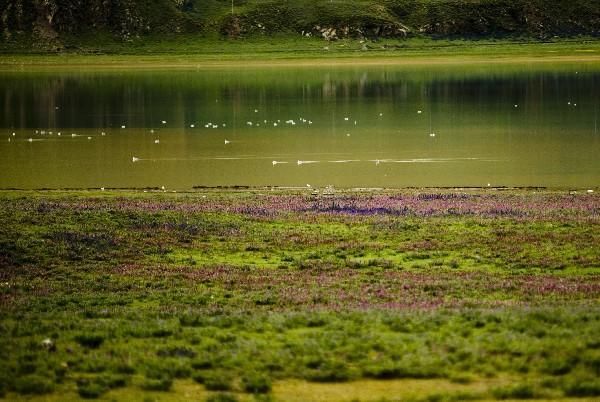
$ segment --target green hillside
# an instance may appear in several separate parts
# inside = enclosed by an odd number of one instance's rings
[[[350,38],[369,40],[410,37],[479,39],[500,38],[527,38],[544,39],[582,35],[594,37],[600,35],[600,2],[585,0],[302,0],[233,0],[213,0],[0,0],[0,48],[16,50],[68,50],[86,42],[152,42],[166,38],[188,40],[192,37],[214,40],[225,38],[239,38],[301,35],[331,40]]]

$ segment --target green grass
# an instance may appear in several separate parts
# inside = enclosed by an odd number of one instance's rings
[[[530,38],[546,40],[556,37],[597,36],[600,31],[598,20],[600,9],[596,3],[585,0],[556,0],[552,2],[537,0],[306,0],[291,1],[271,0],[236,0],[232,11],[230,1],[208,0],[188,0],[179,2],[139,0],[116,3],[110,7],[91,7],[81,4],[57,5],[55,0],[49,0],[48,9],[53,11],[49,25],[34,27],[38,12],[31,2],[25,1],[7,9],[0,24],[0,28],[4,33],[0,47],[18,52],[30,50],[93,51],[142,51],[161,46],[162,37],[168,37],[173,47],[180,48],[191,38],[203,37],[216,48],[223,37],[258,38],[279,43],[282,36],[299,38],[303,33],[321,37],[318,27],[336,29],[340,38],[357,38],[378,40],[388,38],[414,38],[511,39]]]
[[[559,58],[584,61],[597,61],[600,50],[600,42],[592,38],[562,39],[541,42],[525,40],[480,40],[416,39],[402,40],[389,39],[364,44],[352,39],[326,43],[319,39],[284,36],[269,38],[252,38],[236,40],[215,40],[191,37],[173,37],[160,40],[126,44],[107,42],[96,48],[104,42],[90,39],[89,45],[82,44],[79,51],[65,54],[29,53],[16,49],[5,54],[0,61],[0,68],[13,68],[17,65],[67,65],[76,66],[81,64],[115,66],[137,65],[152,67],[169,66],[204,66],[230,64],[234,65],[241,60],[259,64],[270,63],[297,63],[300,59],[305,63],[349,62],[404,63],[471,62],[512,61],[519,58],[529,61],[555,60]]]
[[[321,202],[302,192],[276,192],[267,198],[249,190],[180,193],[102,192],[1,192],[0,197],[0,317],[0,392],[9,399],[74,400],[81,398],[148,400],[224,399],[228,394],[239,400],[377,400],[430,401],[598,398],[600,359],[598,292],[600,264],[598,194],[571,195],[559,191],[451,192],[447,190],[400,190],[377,193],[343,193]],[[372,197],[378,197],[379,209],[368,210]],[[400,214],[393,208],[400,203],[411,207]]]

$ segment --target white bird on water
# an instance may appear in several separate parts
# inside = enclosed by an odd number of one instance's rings
[[[124,125],[122,125],[121,128],[124,129],[127,127]]]
[[[134,163],[139,161],[140,159],[134,156],[132,158],[132,162]]]
[[[429,135],[430,137],[434,137],[437,135],[434,133],[430,133]]]
[[[224,142],[225,145],[229,144],[231,142],[229,140],[225,139]]]
[[[159,139],[155,139],[154,142],[155,144],[159,144],[160,142],[160,140]]]
[[[164,120],[161,121],[162,124],[166,124],[167,122]]]

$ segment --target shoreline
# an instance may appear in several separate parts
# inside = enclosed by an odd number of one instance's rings
[[[314,67],[451,65],[474,64],[557,63],[561,62],[600,63],[600,40],[544,42],[461,42],[437,45],[415,43],[383,45],[381,49],[372,49],[365,51],[355,48],[356,41],[316,42],[305,48],[296,44],[274,43],[263,41],[208,43],[197,48],[171,52],[166,48],[133,49],[133,51],[96,53],[1,53],[0,72],[17,68],[106,68],[151,69],[188,68],[239,68],[242,61],[243,68]]]
[[[25,194],[32,193],[49,194],[54,193],[81,194],[102,193],[137,194],[141,193],[174,194],[198,194],[206,192],[227,194],[244,192],[253,193],[266,191],[277,194],[311,192],[316,192],[315,195],[330,196],[337,194],[366,193],[388,193],[395,194],[421,192],[419,191],[430,192],[455,193],[459,192],[482,193],[496,192],[537,193],[557,193],[561,194],[567,192],[572,195],[579,194],[595,194],[600,190],[597,186],[579,187],[518,186],[418,186],[396,187],[372,187],[364,186],[344,187],[314,186],[310,187],[296,186],[270,186],[224,185],[222,186],[194,186],[190,188],[178,189],[179,188],[164,189],[157,187],[106,187],[100,188],[96,187],[68,188],[0,188],[0,195],[15,193]]]

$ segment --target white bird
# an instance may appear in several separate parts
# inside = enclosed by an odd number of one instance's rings
[[[122,125],[121,128],[124,129],[127,127],[124,125]]]
[[[164,192],[165,189],[165,186],[163,186],[165,185],[161,186],[161,188]]]
[[[57,135],[60,136],[61,136],[61,132],[58,132]]]
[[[71,137],[75,137],[78,135],[74,133],[73,134],[72,132]]]
[[[90,136],[88,136],[87,139],[90,140],[93,138]]]
[[[33,142],[33,140],[34,139],[30,138],[29,137],[28,142]]]
[[[273,124],[274,127],[277,127],[278,125],[275,121]]]
[[[589,194],[594,193],[594,190],[590,189],[589,189],[588,188],[587,193],[591,193]]]
[[[154,142],[155,144],[159,144],[160,142],[160,140],[159,139],[155,139]]]
[[[167,122],[164,120],[161,121],[162,124],[166,124]]]
[[[154,133],[154,129],[152,129],[151,128],[150,133]]]
[[[349,121],[349,117],[345,117],[344,119],[345,121]]]
[[[105,191],[105,188],[103,187],[101,187],[101,191]]]
[[[517,108],[518,108],[518,104],[515,104],[514,107]]]
[[[383,117],[383,113],[379,113],[380,118],[382,115]]]
[[[257,113],[258,113],[258,109],[255,109],[254,112]]]
[[[349,137],[350,137],[350,133],[347,133],[346,136]]]
[[[14,132],[13,131],[12,136],[16,136],[16,133]]]
[[[229,144],[231,142],[229,140],[225,139],[224,142],[225,145]]]
[[[190,128],[194,128],[196,126],[194,124],[190,124]]]
[[[434,133],[430,133],[429,135],[430,137],[434,137],[437,135]]]
[[[138,159],[140,158],[138,158],[134,156],[132,158],[132,162],[134,163],[140,160]]]
[[[420,110],[418,110],[417,113],[420,114],[423,112]]]
[[[101,136],[105,136],[106,135],[105,132],[101,132]],[[60,133],[57,134],[60,135]]]

